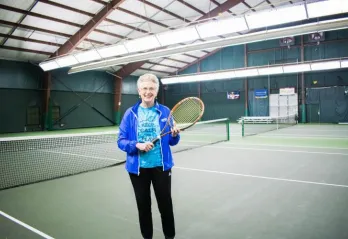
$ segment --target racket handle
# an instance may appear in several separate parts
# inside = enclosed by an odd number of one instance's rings
[[[160,139],[162,139],[160,138],[166,135],[171,133],[171,131],[170,131],[168,132],[167,132],[159,136],[151,141],[153,144],[159,140]]]
[[[151,141],[153,144],[162,137],[172,133],[173,132],[169,131],[163,134]],[[182,129],[179,131],[183,131],[186,129]]]

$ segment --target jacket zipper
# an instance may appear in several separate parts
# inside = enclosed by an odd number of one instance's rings
[[[162,162],[162,166],[164,172],[164,161],[163,157],[162,144],[162,139],[161,138],[159,139],[160,143],[161,154]],[[162,112],[161,111],[157,109],[160,113],[159,118],[159,125],[161,125],[161,120]],[[160,127],[160,131],[161,133],[161,129]]]
[[[140,154],[138,149],[138,177],[140,174]],[[138,127],[137,120],[135,122],[136,132],[136,142],[138,142]],[[133,112],[133,109],[132,112],[134,115],[136,119],[137,119],[137,115]]]

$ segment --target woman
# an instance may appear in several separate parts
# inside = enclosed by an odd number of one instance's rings
[[[144,74],[139,78],[137,83],[138,91],[141,100],[127,110],[124,115],[119,128],[118,147],[127,153],[126,168],[130,176],[130,179],[135,193],[141,232],[144,239],[151,239],[153,235],[153,226],[152,222],[150,186],[152,182],[159,209],[161,215],[163,232],[166,239],[172,239],[175,235],[175,227],[172,202],[171,193],[171,169],[173,166],[173,161],[170,146],[176,145],[180,139],[179,130],[175,128],[169,129],[172,133],[163,137],[155,143],[151,143],[151,140],[157,137],[164,127],[170,112],[169,108],[158,103],[156,100],[159,88],[159,80],[154,74]]]

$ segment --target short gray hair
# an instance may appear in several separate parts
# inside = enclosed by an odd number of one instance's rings
[[[139,79],[137,81],[137,87],[140,88],[140,84],[143,82],[152,82],[156,84],[157,90],[159,89],[159,80],[156,75],[149,73],[147,73],[139,77]]]

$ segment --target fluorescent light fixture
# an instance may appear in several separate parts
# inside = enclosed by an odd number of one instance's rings
[[[157,39],[154,35],[150,35],[152,36],[147,36],[124,42],[124,44],[128,51],[129,52],[131,53],[136,52],[153,49],[159,47],[160,47],[160,45]]]
[[[340,61],[338,60],[334,61],[329,61],[321,62],[311,63],[311,69],[314,70],[324,70],[335,69],[340,68]]]
[[[292,73],[303,72],[310,71],[311,70],[310,65],[311,64],[305,63],[303,64],[287,65],[283,66],[284,73]]]
[[[99,54],[104,58],[108,58],[114,56],[122,55],[128,53],[128,52],[124,45],[122,44],[118,44],[116,45],[115,45],[104,47],[96,50],[100,53]]]
[[[235,76],[237,77],[241,77],[256,76],[259,74],[257,69],[242,69],[240,70],[236,70],[235,72]]]
[[[176,30],[168,31],[162,33],[156,34],[158,40],[162,46],[166,46],[174,44],[187,42],[196,40],[200,38],[195,27],[188,27],[184,28],[181,28]]]
[[[286,7],[274,9],[266,11],[262,11],[254,13],[248,14],[245,16],[248,26],[252,29],[270,26],[283,24],[302,20],[307,19],[307,17],[305,7],[302,3],[301,5],[297,5],[290,7]]]
[[[195,75],[185,76],[181,76],[170,78],[162,79],[161,82],[167,84],[184,83],[188,83],[204,81],[212,80],[214,79],[212,75],[213,74],[199,74]]]
[[[70,66],[75,65],[79,63],[75,57],[71,55],[66,55],[68,56],[65,56],[58,58],[55,59],[59,66],[62,67]]]
[[[235,76],[234,72],[235,71],[231,70],[229,71],[213,72],[209,73],[205,73],[188,75],[180,75],[172,77],[167,77],[169,78],[163,77],[160,81],[164,84],[186,83],[188,83],[204,81],[217,80],[234,78]]]
[[[199,50],[203,50],[219,48],[250,43],[263,41],[266,40],[277,39],[288,36],[295,36],[308,34],[313,32],[346,29],[348,28],[348,18],[317,21],[314,23],[303,24],[296,26],[288,27],[277,29],[260,31],[253,33],[249,33],[244,35],[228,37],[220,39],[206,41],[187,45],[171,47],[150,51],[149,52],[141,53],[103,60],[98,62],[85,64],[73,67],[69,70],[69,74],[90,70],[93,70],[118,65],[163,57],[192,52]]]
[[[327,1],[322,1],[311,3],[307,3],[307,10],[309,18],[313,18],[318,17],[331,15],[343,13],[347,11],[348,7],[347,0],[329,0],[331,1],[325,0]]]
[[[342,59],[329,59],[325,60],[313,62],[308,62],[297,64],[296,63],[290,64],[280,64],[272,66],[262,66],[256,67],[242,68],[220,71],[180,75],[164,77],[160,80],[164,84],[170,84],[203,81],[216,80],[231,79],[243,77],[250,77],[263,75],[276,74],[293,73],[298,72],[311,71],[316,71],[330,69],[339,69],[344,67],[348,67],[348,58],[344,58]],[[316,67],[310,67],[311,65]]]
[[[244,18],[238,17],[234,17],[236,18],[221,19],[204,23],[200,24],[199,23],[196,27],[198,32],[201,38],[206,38],[215,36],[228,34],[236,32],[248,30],[248,26],[247,26]]]
[[[103,59],[101,57],[96,50],[86,50],[88,51],[79,52],[81,53],[74,54],[76,58],[80,63],[92,61],[97,60]]]
[[[341,60],[341,68],[345,68],[348,67],[348,59],[345,59]]]
[[[45,71],[47,71],[59,68],[60,67],[57,63],[57,62],[53,60],[51,61],[43,62],[38,65]]]
[[[279,74],[283,73],[283,67],[281,66],[275,66],[273,67],[266,67],[258,69],[259,75],[268,75]]]
[[[216,75],[218,79],[226,79],[235,78],[236,76],[234,70],[230,70],[230,71],[223,72],[219,72],[214,75]]]

